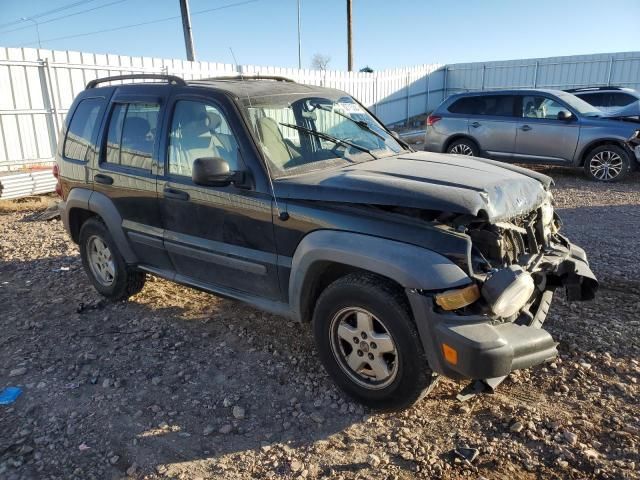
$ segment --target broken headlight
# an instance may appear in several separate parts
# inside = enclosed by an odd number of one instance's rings
[[[533,294],[535,287],[534,281],[531,275],[518,265],[511,265],[510,267],[496,271],[485,282],[482,288],[482,295],[487,302],[492,312],[497,316],[503,318],[509,318],[521,310],[527,303]]]

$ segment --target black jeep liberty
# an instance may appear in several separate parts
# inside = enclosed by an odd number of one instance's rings
[[[556,343],[542,327],[556,287],[564,287],[570,300],[593,299],[598,285],[583,252],[559,233],[560,222],[552,207],[551,179],[533,171],[478,158],[412,151],[358,102],[342,91],[295,83],[283,78],[221,78],[186,82],[178,77],[158,75],[131,75],[94,80],[78,95],[69,111],[57,153],[58,192],[63,198],[63,221],[72,239],[79,244],[83,264],[96,289],[106,297],[120,301],[142,290],[146,273],[249,303],[256,307],[312,324],[319,355],[330,376],[347,393],[373,408],[396,409],[409,406],[432,388],[438,375],[481,380],[494,386],[511,371],[536,365],[556,355]],[[99,87],[111,80],[157,80]]]

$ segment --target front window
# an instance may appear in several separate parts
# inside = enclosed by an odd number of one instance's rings
[[[271,174],[275,177],[285,176],[313,170],[346,165],[395,155],[403,151],[403,147],[387,132],[385,128],[349,96],[311,96],[304,94],[286,94],[251,98],[246,100],[244,107],[250,124],[260,147],[268,160]]]
[[[557,119],[559,111],[567,111],[566,107],[550,98],[539,96],[523,96],[523,103],[522,116],[525,118]]]
[[[602,115],[602,111],[595,107],[591,105],[582,99],[570,93],[564,92],[558,92],[557,95],[559,99],[563,101],[572,108],[580,114],[584,116],[596,117]]]

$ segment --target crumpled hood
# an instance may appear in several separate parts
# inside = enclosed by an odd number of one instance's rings
[[[548,196],[546,189],[553,183],[549,177],[520,167],[480,158],[425,152],[413,152],[334,169],[327,169],[275,180],[275,191],[278,197],[285,199],[410,207],[479,216],[483,211],[491,222],[504,220],[529,212],[539,206]]]

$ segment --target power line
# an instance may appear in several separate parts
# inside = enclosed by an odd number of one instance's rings
[[[35,19],[50,15],[54,13],[68,9],[73,8],[79,5],[84,4],[95,1],[96,0],[81,0],[75,2],[58,7],[47,11],[32,15],[28,17],[22,17],[13,21],[4,24],[0,24],[0,28],[2,28],[27,21],[23,18]]]
[[[69,14],[56,17],[46,20],[38,22],[39,25],[41,25],[67,18],[96,10],[126,1],[128,0],[116,0],[109,3],[101,5],[88,9],[83,10]],[[30,28],[32,26],[28,25],[26,26],[20,27],[10,30],[0,31],[0,35]],[[32,17],[27,18],[31,19]]]
[[[158,23],[178,19],[182,17],[178,15],[176,16],[166,17],[159,19],[116,27],[77,34],[41,40],[43,43],[74,38],[115,31]],[[247,0],[221,6],[192,12],[191,15],[196,15],[229,8],[257,2],[261,0]],[[36,42],[30,42],[23,45],[32,45]]]

